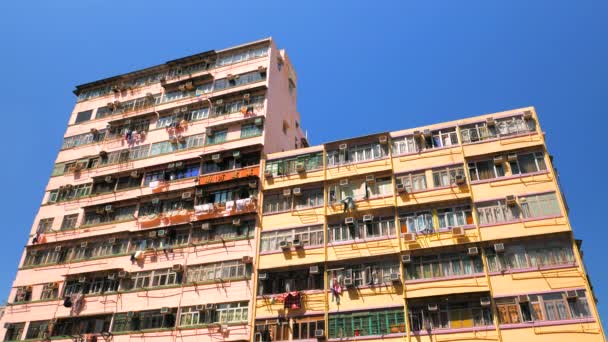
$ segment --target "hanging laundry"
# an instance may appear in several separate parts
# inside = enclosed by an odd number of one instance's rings
[[[64,299],[63,306],[68,308],[72,306],[72,302],[70,296],[68,296],[64,297]]]
[[[84,295],[81,293],[75,293],[70,295],[70,299],[72,303],[70,314],[71,316],[78,315],[82,309],[84,305]]]
[[[236,201],[236,210],[238,211],[242,211],[246,209],[246,204],[249,199],[240,199]]]
[[[225,206],[225,210],[229,212],[233,211],[234,207],[234,201],[226,201]]]

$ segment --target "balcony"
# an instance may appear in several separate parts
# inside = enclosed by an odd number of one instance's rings
[[[213,184],[238,179],[254,177],[258,177],[261,175],[259,173],[260,169],[259,164],[255,166],[245,167],[245,168],[233,170],[222,171],[210,174],[203,175],[199,177],[198,185],[204,185]]]
[[[284,293],[263,295],[258,295],[256,302],[256,318],[275,318],[278,316],[297,315],[317,313],[322,313],[324,310],[325,296],[322,290],[307,290],[303,291],[293,291]]]

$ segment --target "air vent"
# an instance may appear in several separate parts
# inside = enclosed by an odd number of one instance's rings
[[[363,221],[365,222],[369,222],[373,221],[373,215],[367,214],[363,216]]]
[[[354,217],[346,217],[344,222],[346,222],[344,223],[348,225],[352,225],[356,222],[355,221]]]
[[[309,270],[309,274],[319,274],[320,272],[319,266],[317,265],[312,265],[314,266],[310,266]]]
[[[468,250],[468,255],[471,256],[477,256],[479,253],[478,247],[469,247]]]
[[[494,244],[494,249],[496,253],[501,253],[505,251],[505,248],[504,243],[498,243]]]
[[[294,187],[292,191],[294,196],[300,196],[302,194],[301,189],[302,188],[296,187],[295,189]]]
[[[409,254],[403,254],[402,256],[401,254],[401,259],[402,263],[411,263],[411,255]]]

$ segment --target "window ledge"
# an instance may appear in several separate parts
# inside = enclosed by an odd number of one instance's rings
[[[396,237],[397,236],[390,235],[388,236],[384,236],[365,239],[355,239],[347,240],[343,241],[331,242],[326,245],[329,247],[333,247],[337,246],[353,244],[362,243],[372,242],[386,240],[395,239]]]
[[[545,271],[565,269],[570,268],[575,268],[579,265],[575,262],[566,264],[552,265],[536,267],[523,268],[515,269],[507,269],[503,271],[497,271],[489,272],[490,277],[491,276],[509,274],[521,273],[539,271]]]
[[[499,324],[500,329],[509,329],[526,328],[533,327],[552,326],[572,324],[583,323],[591,323],[595,322],[595,318],[589,317],[591,318],[570,319],[566,320],[548,321],[539,321],[522,323],[506,324]]]
[[[412,331],[412,335],[417,336],[432,335],[445,334],[458,333],[467,332],[484,331],[493,330],[496,328],[492,325],[485,326],[481,326],[466,328],[456,328],[452,329],[448,328],[440,329],[433,329],[429,331],[424,330],[416,331]]]
[[[449,276],[445,277],[440,277],[428,278],[412,280],[406,280],[405,283],[406,285],[413,284],[426,283],[433,282],[446,281],[464,279],[475,278],[484,276],[483,271],[482,273],[478,273],[462,275]]]

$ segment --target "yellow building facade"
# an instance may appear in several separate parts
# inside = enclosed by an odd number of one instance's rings
[[[587,279],[578,244],[574,239],[568,217],[568,212],[535,110],[529,107],[417,128],[358,137],[290,151],[268,154],[262,164],[261,229],[256,230],[257,252],[255,263],[254,302],[252,316],[254,341],[312,340],[457,341],[568,341],[605,341],[592,290]]]

